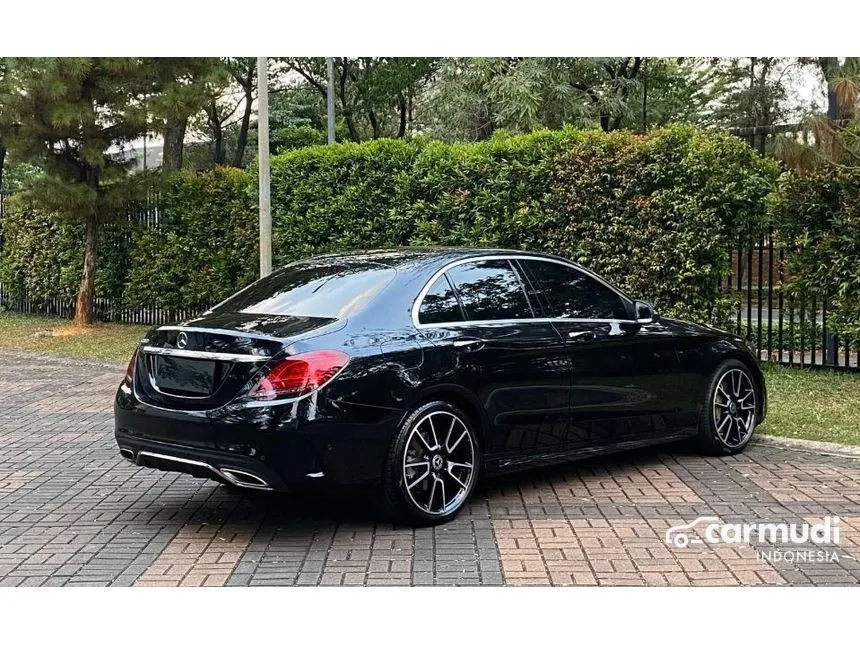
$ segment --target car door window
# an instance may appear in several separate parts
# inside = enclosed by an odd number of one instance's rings
[[[508,260],[483,260],[462,264],[451,268],[447,273],[458,294],[467,318],[473,321],[486,321],[530,318],[534,317],[530,304],[526,296],[522,282]]]
[[[455,292],[445,275],[437,278],[424,297],[419,309],[418,321],[422,324],[445,323],[463,321],[464,317]]]
[[[614,291],[594,278],[574,267],[554,262],[531,260],[520,261],[542,293],[552,310],[553,317],[583,319],[625,319],[629,318],[623,299]]]

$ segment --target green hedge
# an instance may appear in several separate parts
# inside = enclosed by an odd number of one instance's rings
[[[220,168],[209,172],[199,174],[183,173],[172,176],[164,183],[159,200],[160,221],[157,229],[136,225],[132,238],[129,273],[123,298],[124,305],[130,308],[152,306],[169,309],[192,309],[220,299],[253,281],[258,273],[258,225],[255,188],[256,184],[246,172],[236,169]]]
[[[860,343],[860,168],[826,167],[813,172],[785,175],[771,198],[771,211],[779,236],[789,249],[787,271],[791,278],[790,292],[805,298],[826,299],[832,303],[828,323],[835,332],[851,334],[856,341]]]
[[[482,143],[448,145],[436,142],[389,140],[298,149],[272,158],[273,253],[276,264],[328,250],[422,244],[502,247],[548,251],[576,259],[609,278],[633,296],[652,300],[661,312],[719,324],[726,322],[727,303],[719,297],[719,280],[729,272],[729,247],[743,234],[756,235],[766,223],[765,200],[776,178],[777,168],[735,137],[676,125],[644,136],[625,133],[584,132],[570,129],[519,136],[503,135]],[[253,279],[257,270],[256,178],[238,170],[219,170],[199,175],[176,175],[163,190],[159,229],[133,228],[120,298],[126,306],[153,305],[180,309],[219,299]],[[28,243],[14,243],[0,260],[7,267],[29,254]],[[65,248],[68,230],[55,224],[52,245]],[[46,273],[48,264],[28,263],[25,276]]]

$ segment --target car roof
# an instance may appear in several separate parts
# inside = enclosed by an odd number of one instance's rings
[[[409,264],[422,264],[426,261],[447,261],[496,254],[532,256],[561,259],[572,264],[577,264],[567,259],[541,252],[495,248],[451,247],[411,246],[393,248],[353,251],[334,252],[315,256],[307,260],[325,259],[350,263],[355,262],[368,262],[382,264],[393,267]]]

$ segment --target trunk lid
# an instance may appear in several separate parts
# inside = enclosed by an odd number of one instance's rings
[[[179,325],[171,325],[154,328],[140,348],[137,361],[135,381],[136,391],[143,402],[170,409],[207,410],[223,406],[235,398],[262,367],[300,336],[311,333],[335,322],[332,318],[223,312],[214,312]]]

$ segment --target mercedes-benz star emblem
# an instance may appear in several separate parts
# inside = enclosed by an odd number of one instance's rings
[[[177,338],[176,345],[179,349],[183,349],[186,347],[188,340],[187,336],[185,332],[180,332]]]

